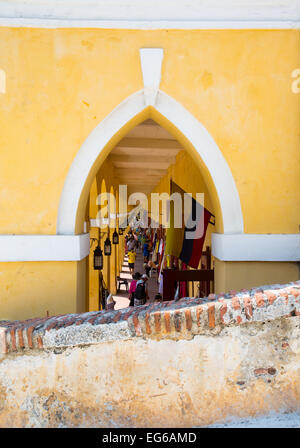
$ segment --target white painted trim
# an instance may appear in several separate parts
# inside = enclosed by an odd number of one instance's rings
[[[210,173],[216,189],[220,203],[223,217],[224,233],[243,233],[243,218],[239,196],[231,171],[222,153],[213,138],[202,124],[180,104],[172,98],[159,90],[155,108],[165,117],[180,130],[183,135],[188,139],[199,154]]]
[[[213,233],[212,236],[212,254],[217,258],[224,261],[300,261],[300,234],[254,234],[228,235]]]
[[[140,58],[143,77],[144,85],[145,106],[151,105],[154,106],[155,104],[158,91],[160,85],[161,77],[161,72],[163,56],[163,49],[159,48],[140,48]]]
[[[121,0],[52,0],[0,0],[0,26],[20,26],[56,28],[61,27],[106,28],[141,29],[213,29],[262,28],[294,28],[299,27],[299,5],[298,0],[196,0]]]
[[[224,233],[243,233],[243,217],[238,192],[229,167],[216,143],[202,124],[180,104],[162,91],[158,91],[155,107],[157,111],[175,125],[192,144],[206,165],[214,182],[219,198],[223,217]],[[60,200],[57,223],[57,234],[74,234],[75,230],[77,210],[82,190],[89,173],[100,153],[116,133],[130,120],[145,109],[143,90],[132,95],[125,100],[106,117],[92,132],[83,144],[72,163],[65,182]]]
[[[97,228],[101,228],[101,223],[104,226],[108,226],[109,224],[109,219],[107,218],[102,218],[101,220],[96,218],[97,219],[90,219],[90,227]]]
[[[47,19],[26,19],[6,18],[0,17],[0,27],[25,28],[45,28],[49,29],[70,28],[99,29],[117,29],[140,30],[158,30],[162,29],[189,30],[219,30],[258,29],[274,30],[279,29],[300,29],[300,20],[276,21],[212,21],[136,21],[112,21],[90,20],[69,20]]]
[[[100,153],[116,133],[129,121],[141,112],[145,108],[143,90],[135,93],[121,103],[106,117],[100,123],[91,133],[84,142],[76,156],[69,170],[63,189],[60,201],[57,222],[57,234],[61,234],[70,235],[75,234],[75,228],[77,208],[79,203],[80,196],[89,173]]]
[[[278,262],[283,261],[296,262],[300,262],[300,234],[220,234],[212,233],[212,252],[215,257],[223,261],[267,261]],[[90,237],[88,233],[80,235],[0,235],[0,262],[56,261],[78,261],[83,259],[90,254]]]
[[[0,262],[16,262],[39,261],[78,261],[83,259],[90,253],[90,240],[89,233],[78,235],[0,235]]]

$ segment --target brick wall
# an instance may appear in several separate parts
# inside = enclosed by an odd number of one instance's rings
[[[252,322],[267,321],[282,317],[287,317],[300,315],[300,281],[283,285],[270,285],[237,292],[233,290],[226,294],[216,295],[212,294],[207,298],[184,298],[177,301],[166,302],[113,311],[102,311],[79,314],[71,314],[31,319],[24,321],[0,321],[0,350],[2,354],[23,352],[27,350],[51,350],[58,348],[89,345],[113,340],[137,338],[172,339],[190,339],[199,334],[217,334],[226,326],[246,325]]]

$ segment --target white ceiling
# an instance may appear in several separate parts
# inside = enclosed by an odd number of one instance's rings
[[[175,163],[177,153],[183,148],[174,137],[163,128],[150,119],[132,129],[127,135],[112,151],[108,157],[113,164],[115,175],[119,183],[128,185],[128,194],[135,192],[142,192],[146,194],[150,193],[166,173],[169,166]]]

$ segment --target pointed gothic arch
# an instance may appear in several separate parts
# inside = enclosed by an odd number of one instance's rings
[[[191,155],[201,171],[210,189],[219,223],[218,232],[228,234],[243,234],[243,216],[238,191],[230,169],[223,155],[212,137],[206,129],[194,116],[175,100],[163,92],[159,90],[156,98],[155,105],[145,106],[144,89],[127,98],[121,103],[92,131],[79,150],[69,170],[60,199],[57,222],[57,234],[64,235],[72,235],[82,233],[84,217],[84,209],[93,179],[101,165],[111,150],[131,128],[148,118],[152,118],[160,124],[170,129]]]

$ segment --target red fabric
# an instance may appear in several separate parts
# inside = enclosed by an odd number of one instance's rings
[[[206,234],[207,227],[211,216],[211,213],[206,209],[204,209],[204,229],[202,238],[196,239],[194,241],[192,255],[190,259],[189,267],[190,266],[194,268],[198,268],[198,267],[202,253],[204,243]]]
[[[187,282],[185,281],[181,282],[179,282],[179,296],[180,298],[185,297],[187,297]],[[184,263],[182,263],[182,267],[181,270],[183,271],[187,270],[187,265]]]

